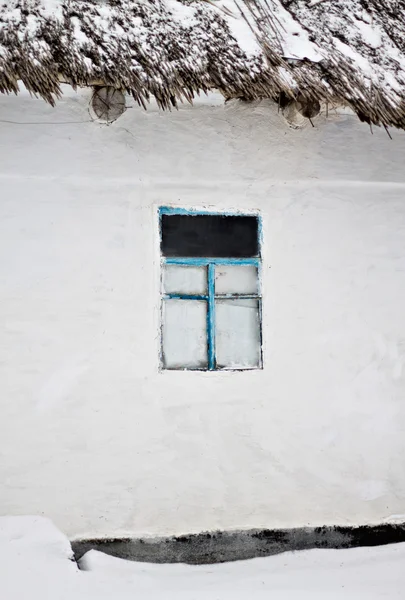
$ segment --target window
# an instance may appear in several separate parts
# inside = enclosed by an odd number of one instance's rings
[[[256,215],[205,214],[173,208],[160,208],[160,236],[162,268],[162,331],[161,364],[164,369],[199,370],[242,369],[257,369],[262,367],[261,336],[261,303],[259,270],[260,266],[260,218]]]

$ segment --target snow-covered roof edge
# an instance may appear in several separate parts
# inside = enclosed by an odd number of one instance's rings
[[[195,95],[216,87],[227,98],[257,99],[267,97],[280,101],[298,96],[321,102],[333,102],[337,99],[348,103],[361,119],[373,123],[405,129],[405,0],[59,0],[6,0],[0,8],[0,92],[18,92],[18,80],[32,92],[52,103],[60,94],[60,82],[65,81],[76,87],[100,83],[125,89],[143,106],[152,94],[162,108],[169,108],[185,100],[190,102]]]

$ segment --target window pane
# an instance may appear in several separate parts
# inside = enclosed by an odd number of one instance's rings
[[[169,299],[164,301],[163,312],[163,364],[165,369],[179,369],[183,368],[198,369],[207,369],[207,335],[206,331],[207,305],[206,301]]]
[[[217,367],[222,368],[250,368],[259,367],[261,354],[259,300],[255,299],[237,299],[233,300],[216,300],[215,304],[216,316],[216,349]]]
[[[174,257],[249,257],[258,256],[259,250],[258,235],[259,221],[257,216],[251,215],[183,215],[176,214],[172,215],[163,214],[161,221],[161,251],[163,256]]]
[[[177,265],[163,265],[163,276],[164,292],[167,293],[198,294],[203,295],[207,293],[207,267],[200,267]]]
[[[215,294],[230,294],[234,293],[241,294],[258,294],[258,286],[257,267],[249,265],[238,265],[232,266],[216,265],[215,270]]]

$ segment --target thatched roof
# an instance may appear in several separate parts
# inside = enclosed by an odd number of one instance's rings
[[[227,97],[250,99],[270,97],[280,101],[298,95],[324,102],[332,102],[338,98],[349,104],[361,119],[377,124],[405,128],[405,0],[4,0],[0,10],[0,92],[17,92],[19,80],[32,92],[52,103],[59,94],[61,80],[76,86],[92,85],[97,82],[126,89],[143,106],[153,94],[162,108],[169,108],[184,100],[191,100],[196,93],[217,88]]]

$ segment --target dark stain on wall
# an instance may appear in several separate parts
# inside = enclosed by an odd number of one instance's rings
[[[334,549],[383,545],[394,543],[405,542],[405,523],[355,527],[326,527],[269,530],[265,529],[245,531],[203,533],[161,538],[135,538],[78,540],[71,542],[77,561],[88,551],[94,549],[116,557],[142,562],[204,564],[241,560],[269,556],[287,551],[294,551],[318,548],[327,548]]]

